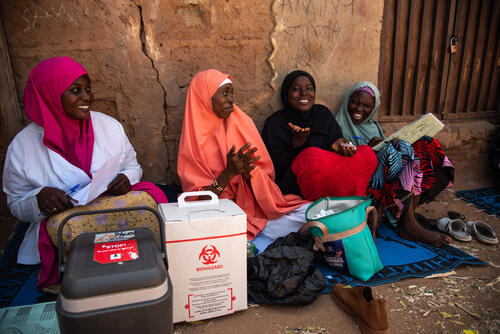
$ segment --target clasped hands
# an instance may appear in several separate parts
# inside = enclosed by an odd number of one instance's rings
[[[52,187],[43,187],[36,196],[38,204],[39,210],[47,216],[53,215],[69,209],[73,207],[73,199],[62,190]],[[108,186],[106,192],[107,194],[116,196],[125,194],[129,191],[131,186],[129,180],[125,175],[120,173],[115,178]]]
[[[260,156],[254,156],[254,154],[257,150],[257,147],[251,147],[251,143],[245,143],[237,152],[234,144],[231,149],[227,155],[227,165],[226,169],[229,175],[229,179],[237,175],[241,175],[247,180],[251,179],[251,171],[256,167],[256,163],[260,158]]]

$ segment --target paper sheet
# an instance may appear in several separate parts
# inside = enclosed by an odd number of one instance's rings
[[[87,203],[98,197],[100,195],[107,190],[107,187],[111,181],[115,178],[119,171],[119,166],[121,154],[118,154],[113,157],[107,160],[104,165],[100,168],[93,174],[93,178],[90,187]]]
[[[441,121],[436,118],[432,113],[427,113],[411,123],[402,128],[380,143],[373,147],[373,150],[378,151],[387,143],[394,138],[401,139],[407,141],[411,145],[423,136],[434,137],[437,133],[443,129],[444,125]]]
[[[93,175],[92,181],[87,185],[79,190],[74,194],[70,196],[79,203],[77,205],[84,205],[90,202],[106,191],[108,185],[116,176],[120,172],[119,166],[120,162],[121,154],[118,154],[113,157],[107,160]]]

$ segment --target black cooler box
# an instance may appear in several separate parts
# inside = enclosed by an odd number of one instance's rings
[[[148,207],[135,207],[131,208],[78,212],[69,215],[60,225],[58,231],[58,251],[61,288],[57,298],[56,307],[59,325],[61,333],[75,334],[82,333],[88,334],[103,333],[172,333],[172,287],[168,272],[168,266],[165,246],[163,224],[158,212]],[[73,240],[66,263],[64,263],[61,241],[63,227],[69,219],[75,216],[99,214],[132,210],[149,210],[158,218],[161,243],[161,250],[157,243],[152,232],[146,228],[140,228],[110,232],[82,234]]]

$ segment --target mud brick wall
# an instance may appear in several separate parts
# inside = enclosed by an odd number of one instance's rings
[[[30,69],[45,58],[55,56],[71,56],[85,66],[91,77],[96,99],[94,109],[109,114],[122,122],[145,171],[144,179],[160,182],[177,182],[176,163],[178,144],[188,84],[195,73],[208,68],[216,68],[231,75],[234,80],[236,103],[252,117],[260,130],[266,117],[280,107],[279,88],[282,80],[287,73],[295,69],[303,69],[313,74],[318,86],[317,101],[336,111],[346,90],[356,81],[369,80],[377,83],[383,0],[146,0],[87,0],[77,1],[55,0],[2,0],[0,4],[0,19],[4,28],[16,90],[20,101]]]

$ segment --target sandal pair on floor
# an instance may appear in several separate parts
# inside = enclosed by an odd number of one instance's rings
[[[438,230],[447,234],[459,241],[468,242],[472,240],[472,234],[476,237],[478,241],[488,244],[497,244],[498,242],[495,231],[486,223],[482,221],[469,221],[466,223],[460,218],[452,219],[447,217],[443,217],[437,221],[437,226]]]

